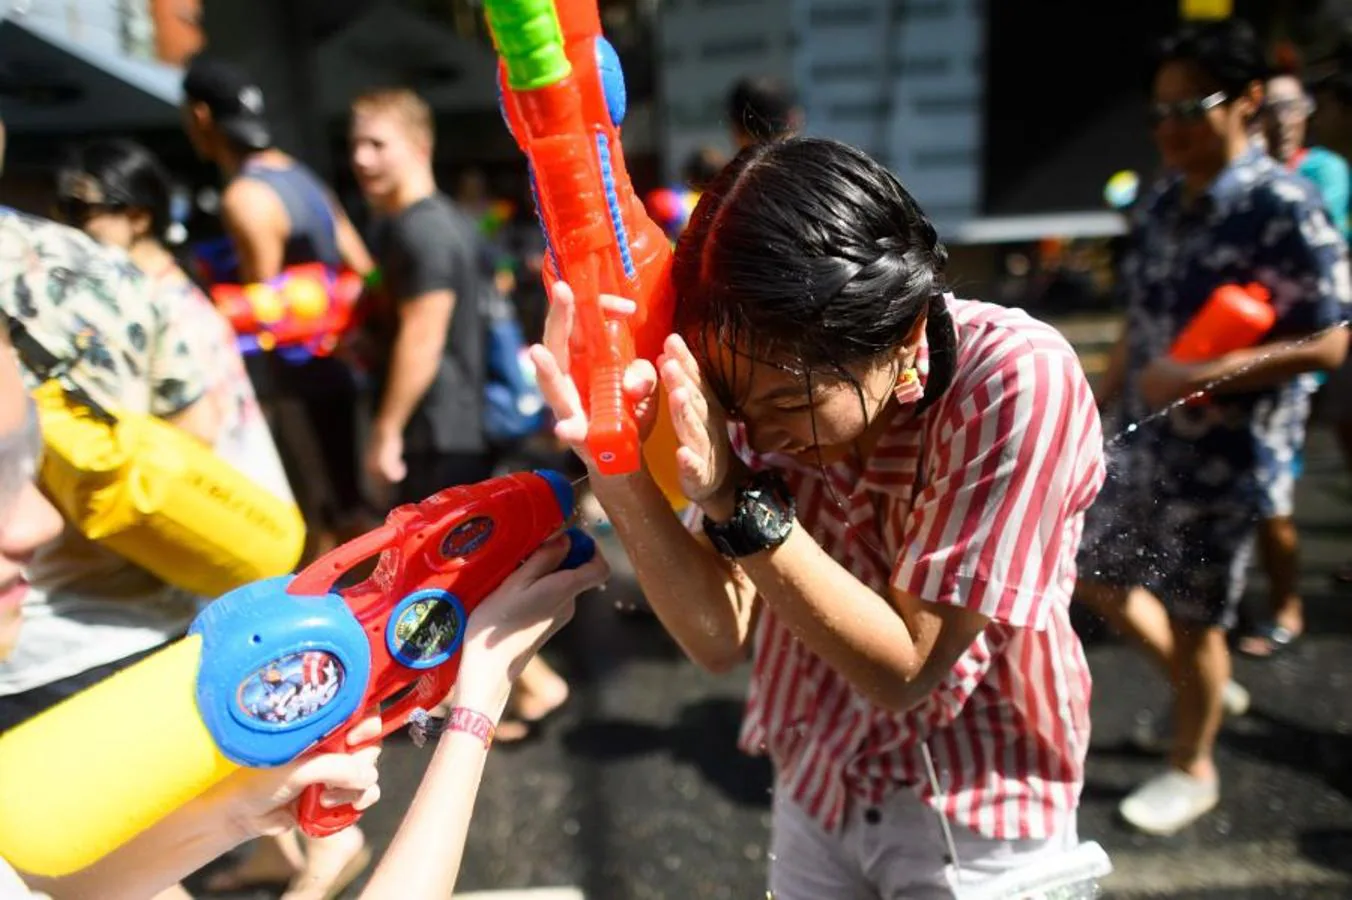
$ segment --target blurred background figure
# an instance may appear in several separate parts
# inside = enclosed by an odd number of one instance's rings
[[[212,274],[214,282],[256,283],[276,278],[288,266],[317,261],[335,270],[345,266],[365,277],[375,265],[345,211],[314,173],[274,145],[261,90],[242,68],[201,53],[190,60],[183,79],[183,122],[196,154],[217,167],[226,182],[220,198],[220,216],[234,252]],[[307,524],[308,538],[304,563],[375,523],[362,491],[362,480],[356,445],[358,438],[358,384],[344,360],[318,356],[296,363],[270,352],[250,356],[250,374],[273,430]]]
[[[727,99],[727,121],[733,143],[739,150],[750,145],[792,136],[803,128],[805,115],[793,86],[783,79],[765,75],[743,77],[732,86]]]
[[[176,254],[164,243],[173,223],[171,216],[172,183],[161,164],[146,147],[130,140],[107,140],[80,145],[71,151],[57,178],[57,211],[63,222],[84,231],[100,243],[126,252],[184,324],[191,354],[201,362],[208,379],[206,399],[220,418],[220,432],[214,447],[221,457],[273,493],[289,501],[294,498],[281,460],[247,373],[234,329],[183,269]]]

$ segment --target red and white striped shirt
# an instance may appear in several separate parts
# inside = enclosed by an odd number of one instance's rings
[[[931,603],[965,606],[990,618],[989,624],[930,697],[903,715],[872,705],[793,635],[764,601],[754,633],[754,665],[740,742],[744,751],[772,756],[780,786],[829,831],[839,830],[848,801],[876,805],[891,791],[908,784],[944,816],[993,839],[1041,839],[1061,832],[1079,801],[1089,737],[1090,674],[1080,641],[1068,621],[1083,516],[1104,481],[1103,443],[1096,406],[1078,358],[1059,332],[1019,311],[949,298],[959,348],[955,378],[943,397],[920,416],[901,410],[860,472],[849,460],[821,469],[782,456],[750,452],[740,427],[734,429],[734,448],[752,466],[783,469],[797,499],[799,521],[831,556],[883,596],[893,587]],[[928,742],[940,789],[933,792],[920,749]],[[927,348],[922,344],[918,367],[923,380],[928,369]]]

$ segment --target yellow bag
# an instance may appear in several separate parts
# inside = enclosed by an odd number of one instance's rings
[[[131,413],[110,415],[81,401],[55,379],[46,381],[34,391],[45,446],[39,484],[68,522],[85,535],[172,585],[211,599],[248,582],[292,572],[303,550],[305,526],[298,507],[263,489],[189,434],[153,416]]]

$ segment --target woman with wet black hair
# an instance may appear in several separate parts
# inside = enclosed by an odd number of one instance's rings
[[[1089,732],[1090,673],[1068,617],[1082,517],[1103,481],[1102,440],[1094,400],[1075,354],[1057,332],[1018,311],[953,297],[945,288],[946,253],[924,212],[890,173],[858,150],[827,140],[796,138],[745,148],[706,190],[677,248],[674,277],[679,299],[677,328],[656,368],[640,362],[627,374],[626,389],[644,423],[660,376],[680,442],[677,470],[692,513],[683,524],[646,472],[608,478],[591,469],[592,484],[626,548],[651,607],[694,661],[723,672],[751,656],[754,668],[740,746],[772,757],[777,775],[769,888],[778,899],[951,896],[954,880],[979,881],[1058,858],[1076,845],[1076,815]],[[586,417],[565,367],[574,298],[559,286],[542,346],[531,351],[563,437],[585,458]],[[607,307],[622,316],[633,304],[612,297]]]

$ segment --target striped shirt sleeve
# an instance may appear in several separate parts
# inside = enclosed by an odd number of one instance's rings
[[[1078,362],[1070,351],[1023,343],[1018,348],[998,348],[998,358],[966,380],[955,383],[953,396],[945,398],[935,412],[926,484],[916,498],[906,523],[902,554],[892,574],[892,585],[930,603],[960,606],[1015,627],[1045,628],[1067,542],[1075,539],[1067,524],[1077,487],[1085,433],[1080,421],[1093,409]]]

